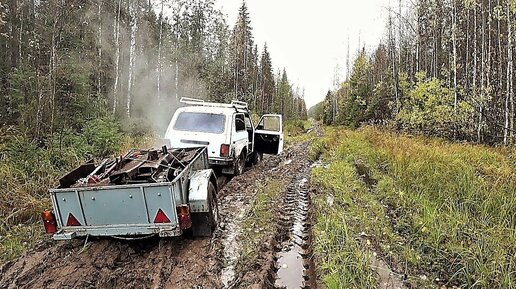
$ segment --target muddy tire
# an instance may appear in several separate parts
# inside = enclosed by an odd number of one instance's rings
[[[254,151],[252,159],[252,163],[253,165],[257,165],[262,161],[263,157],[263,153],[255,152]]]
[[[218,224],[220,215],[219,214],[216,195],[217,193],[215,185],[211,181],[208,186],[208,198],[209,212],[201,213],[192,213],[192,235],[195,237],[201,236],[206,237],[210,237],[216,228]]]
[[[217,199],[217,193],[215,185],[211,182],[209,184],[208,193],[208,197],[210,220],[210,224],[212,231],[213,232],[216,228],[219,222],[220,218]]]
[[[238,176],[242,174],[244,172],[245,166],[245,153],[243,150],[239,156],[234,165],[234,176]]]

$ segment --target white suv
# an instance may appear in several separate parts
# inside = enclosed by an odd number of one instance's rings
[[[239,175],[243,172],[246,162],[256,164],[261,160],[263,154],[280,154],[283,148],[282,116],[274,114],[264,115],[255,130],[246,102],[234,101],[230,104],[212,103],[190,98],[182,98],[181,102],[188,106],[178,108],[171,120],[165,135],[165,139],[169,140],[172,148],[180,148],[202,146],[207,146],[210,166],[221,168],[222,173],[227,174]]]

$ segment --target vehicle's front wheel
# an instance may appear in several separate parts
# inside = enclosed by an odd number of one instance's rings
[[[245,152],[242,152],[239,156],[234,165],[234,175],[236,176],[240,175],[244,172],[245,164]]]

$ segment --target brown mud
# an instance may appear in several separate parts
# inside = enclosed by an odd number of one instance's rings
[[[293,184],[308,176],[310,163],[307,156],[307,143],[295,145],[288,149],[280,156],[265,157],[262,163],[248,170],[242,175],[229,180],[219,179],[219,183],[223,186],[218,195],[220,218],[219,226],[211,238],[150,238],[132,241],[109,238],[99,238],[79,239],[68,241],[53,241],[48,238],[41,242],[23,256],[0,267],[0,288],[200,288],[242,288],[246,283],[255,288],[274,287],[276,276],[275,256],[283,241],[288,240],[289,228],[279,223],[275,225],[277,230],[264,241],[258,258],[252,262],[252,267],[236,272],[235,266],[238,258],[241,254],[239,250],[239,232],[241,224],[256,194],[258,185],[266,178],[286,178]],[[283,209],[278,206],[274,211],[280,213]],[[286,189],[280,197],[284,199],[287,195]]]
[[[302,143],[294,146],[282,155],[282,159],[279,165],[269,170],[267,175],[276,176],[285,181],[286,185],[280,195],[275,207],[270,211],[276,217],[270,226],[274,227],[271,233],[262,238],[260,248],[255,249],[259,252],[236,276],[231,288],[308,288],[307,280],[311,279],[310,283],[315,281],[313,266],[309,245],[310,208],[308,186],[308,180],[310,172],[311,162],[308,157],[308,143]],[[292,282],[292,286],[283,282]],[[287,263],[287,268],[282,268]],[[301,287],[295,287],[300,283]],[[281,252],[286,253],[283,257]],[[280,266],[279,262],[284,262]]]

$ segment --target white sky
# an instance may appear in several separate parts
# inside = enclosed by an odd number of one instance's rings
[[[285,68],[291,82],[305,88],[305,99],[307,107],[311,107],[323,99],[329,89],[333,87],[333,81],[337,63],[340,68],[341,81],[346,76],[346,58],[348,35],[350,44],[351,56],[351,62],[357,50],[360,36],[360,42],[370,50],[378,44],[383,35],[388,14],[389,0],[321,0],[317,1],[297,0],[247,0],[255,41],[261,51],[263,44],[267,43],[275,70]],[[217,5],[228,15],[228,25],[233,28],[242,0],[216,0]]]

